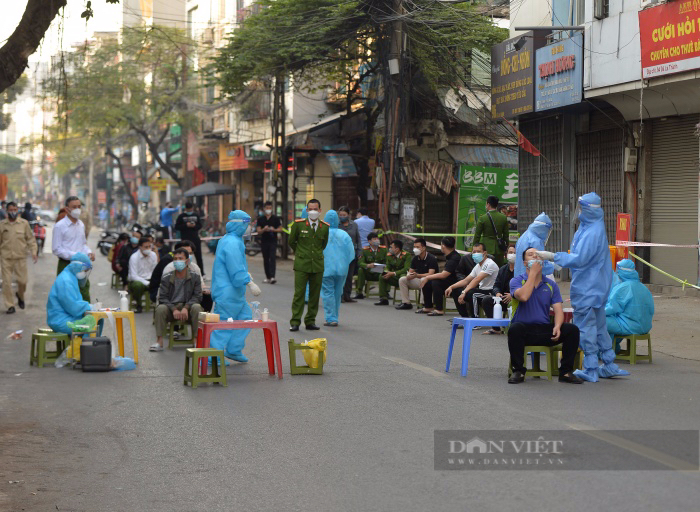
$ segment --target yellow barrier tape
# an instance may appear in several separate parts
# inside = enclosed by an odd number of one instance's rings
[[[638,260],[661,274],[681,284],[683,289],[687,286],[700,290],[700,287],[688,282],[687,280],[682,280],[662,270],[643,259],[630,251],[629,255]]]

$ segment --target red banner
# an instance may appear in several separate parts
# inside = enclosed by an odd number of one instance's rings
[[[630,242],[631,234],[631,214],[617,213],[616,241]],[[618,256],[621,256],[625,258],[629,258],[628,247],[623,248],[618,246],[617,249]]]
[[[648,78],[692,70],[700,68],[700,0],[681,0],[638,12],[639,20],[641,53],[642,77]]]

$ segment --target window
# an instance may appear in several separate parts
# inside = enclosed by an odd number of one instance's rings
[[[197,11],[197,7],[194,7],[187,12],[187,34],[190,39],[195,39],[195,27],[194,27],[196,11]]]

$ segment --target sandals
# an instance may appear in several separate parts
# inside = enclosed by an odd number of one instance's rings
[[[493,329],[491,329],[481,334],[484,335],[499,335],[504,334],[502,330],[497,331]]]
[[[416,314],[428,314],[432,313],[430,311],[426,311],[425,308],[421,308],[415,311]]]
[[[427,312],[427,316],[434,317],[440,316],[444,316],[444,313],[439,313],[435,311],[433,311],[428,313]]]

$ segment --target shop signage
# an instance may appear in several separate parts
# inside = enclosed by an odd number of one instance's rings
[[[641,55],[642,77],[648,78],[692,70],[700,68],[700,0],[683,0],[665,4],[638,12],[639,20]]]
[[[245,155],[244,147],[242,145],[226,144],[220,144],[219,149],[219,170],[223,171],[244,170],[248,169],[248,164]]]
[[[148,185],[151,191],[165,191],[168,185],[174,185],[172,186],[178,185],[174,181],[163,179],[153,178],[148,180]]]
[[[570,38],[565,39],[539,49],[536,52],[535,89],[536,111],[543,111],[582,102],[583,34],[576,34]]]
[[[499,168],[465,165],[460,165],[460,182],[457,232],[468,234],[464,239],[464,248],[471,248],[478,218],[485,213],[485,206],[487,198],[492,195],[499,197],[499,206],[505,205],[511,234],[517,239],[517,209],[519,190],[518,169]]]
[[[512,119],[520,115],[534,112],[534,78],[535,52],[536,46],[541,47],[543,43],[535,44],[532,31],[493,46],[491,50],[491,105],[493,118],[501,118]]]

